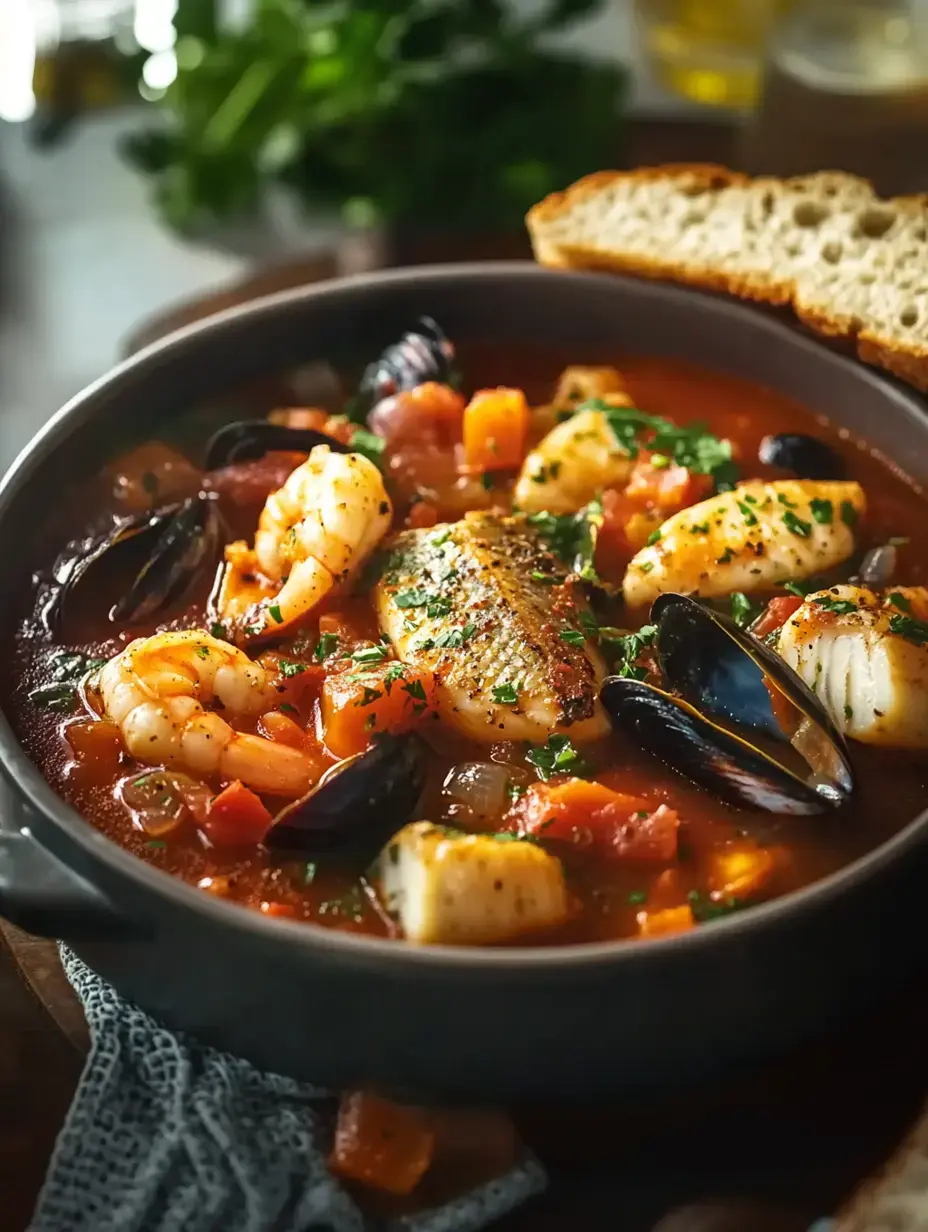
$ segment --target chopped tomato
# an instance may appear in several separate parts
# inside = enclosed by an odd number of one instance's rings
[[[420,529],[430,528],[438,522],[438,512],[435,505],[425,501],[418,501],[412,507],[406,520],[406,525],[411,528]]]
[[[641,510],[630,501],[623,492],[616,489],[607,489],[602,495],[603,519],[596,541],[595,552],[595,566],[600,576],[608,580],[620,581],[630,561],[638,549],[628,532],[632,519],[641,516]]]
[[[263,505],[270,493],[280,488],[289,476],[307,457],[307,453],[292,451],[271,451],[259,459],[235,463],[207,473],[203,479],[203,487],[218,493],[220,497],[236,507],[249,507]]]
[[[751,625],[750,632],[758,637],[763,637],[780,628],[798,609],[804,601],[798,596],[788,595],[772,599],[758,619]]]
[[[336,1176],[399,1196],[412,1193],[432,1163],[435,1146],[435,1135],[431,1114],[424,1109],[394,1104],[368,1092],[346,1092],[341,1098],[332,1150],[328,1160],[328,1168]]]
[[[202,829],[213,844],[220,847],[256,845],[262,841],[272,821],[271,815],[258,796],[237,779],[216,796],[211,803],[208,815],[202,825]]]
[[[407,730],[416,725],[435,707],[435,681],[432,673],[395,662],[387,662],[374,667],[330,675],[323,686],[321,704],[324,739],[327,748],[340,759],[365,750],[376,734],[386,731],[395,733]]]
[[[487,471],[516,468],[521,464],[525,451],[530,414],[525,394],[519,389],[501,387],[478,391],[473,395],[464,412],[463,435],[466,465],[472,470]]]
[[[664,804],[655,809],[642,798],[614,791],[603,784],[575,778],[565,780],[533,784],[514,808],[513,816],[521,833],[542,836],[546,839],[564,841],[594,852],[602,857],[625,861],[649,861],[668,863],[677,857],[678,814]]]
[[[625,492],[628,499],[639,505],[657,507],[665,517],[707,498],[711,494],[714,485],[711,476],[696,473],[677,465],[655,464],[654,459],[661,456],[642,453],[637,460]]]
[[[690,905],[685,905],[654,911],[643,910],[637,913],[636,918],[640,937],[654,937],[674,934],[690,930],[695,926],[695,919]]]
[[[451,446],[460,440],[465,403],[464,397],[448,386],[435,382],[425,382],[408,391],[403,391],[381,401],[373,410],[369,418],[370,430],[384,438],[392,449],[402,442],[417,441],[434,445]]]

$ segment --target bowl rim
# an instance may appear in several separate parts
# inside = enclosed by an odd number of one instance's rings
[[[256,936],[296,953],[317,952],[345,965],[489,972],[518,976],[556,968],[624,967],[705,950],[727,938],[764,931],[780,922],[819,912],[872,879],[928,838],[928,807],[879,846],[808,885],[685,933],[646,940],[632,938],[526,947],[417,946],[392,939],[330,929],[315,924],[270,917],[216,897],[143,860],[102,833],[55,792],[20,743],[4,710],[0,710],[0,766],[9,789],[19,794],[93,864],[101,863],[120,879],[175,907],[210,918],[217,925]],[[784,340],[834,371],[850,371],[870,389],[897,404],[900,413],[928,435],[928,423],[918,393],[799,331],[794,323],[732,298],[671,284],[609,273],[553,270],[526,260],[423,265],[355,275],[275,292],[226,309],[167,334],[116,365],[69,399],[20,450],[0,481],[0,526],[15,495],[28,483],[49,452],[68,438],[72,423],[92,418],[98,397],[127,375],[157,367],[161,360],[197,344],[199,338],[306,301],[361,294],[369,288],[455,280],[472,282],[505,279],[581,285],[606,282],[644,297],[687,304],[716,313],[719,323],[750,317],[758,331]]]

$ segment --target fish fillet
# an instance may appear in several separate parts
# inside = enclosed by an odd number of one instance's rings
[[[435,672],[438,711],[443,721],[472,740],[488,743],[503,740],[544,741],[551,733],[564,733],[577,743],[606,735],[610,725],[597,697],[606,668],[596,648],[582,636],[580,620],[586,604],[574,586],[559,584],[567,569],[542,546],[523,518],[473,512],[455,524],[402,532],[393,540],[388,560],[374,594],[381,628],[389,637],[400,660]]]
[[[839,564],[854,552],[856,522],[865,510],[865,496],[859,484],[853,482],[786,480],[767,483],[751,482],[682,510],[663,523],[655,543],[639,551],[628,566],[622,588],[629,607],[643,607],[663,592],[678,591],[706,598],[726,595],[734,591],[753,592],[773,589],[787,581],[798,581]]]
[[[869,589],[842,584],[810,595],[782,627],[777,642],[777,651],[824,703],[840,732],[863,743],[900,748],[928,748],[928,622],[928,589],[896,587],[884,597]]]

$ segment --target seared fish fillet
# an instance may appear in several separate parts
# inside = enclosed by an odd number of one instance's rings
[[[374,598],[382,631],[388,635],[400,660],[435,672],[438,711],[443,721],[473,740],[488,743],[503,740],[543,741],[553,732],[567,732],[576,743],[601,737],[610,729],[597,695],[606,668],[597,650],[581,636],[579,618],[586,606],[573,587],[552,583],[564,576],[566,569],[541,544],[523,518],[471,512],[460,522],[432,528],[406,531],[396,536]]]
[[[753,592],[775,588],[787,581],[798,581],[840,563],[852,554],[855,544],[854,526],[867,506],[862,488],[855,482],[785,480],[768,483],[754,481],[685,509],[662,523],[657,541],[638,552],[629,565],[623,583],[624,598],[631,608],[647,605],[662,592],[677,591],[702,597],[724,596],[734,591]]]
[[[842,585],[810,594],[780,630],[777,647],[780,654],[824,703],[838,728],[849,737],[870,744],[903,748],[928,748],[928,588],[896,588],[884,596],[862,587]]]
[[[601,410],[580,410],[570,418],[554,427],[525,458],[513,494],[514,505],[527,512],[576,513],[605,488],[625,484],[633,471],[634,460],[620,443]]]
[[[421,944],[448,944],[479,945],[505,941],[564,922],[568,914],[568,896],[560,860],[528,841],[504,841],[490,836],[453,833],[426,821],[407,825],[390,841],[380,857],[381,890],[387,909],[399,919],[408,941]]]

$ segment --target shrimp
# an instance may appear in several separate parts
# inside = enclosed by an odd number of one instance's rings
[[[379,469],[363,455],[335,453],[326,445],[319,445],[289,476],[282,487],[271,493],[260,515],[253,550],[240,541],[226,547],[227,570],[219,597],[220,618],[248,624],[252,632],[280,631],[309,615],[336,586],[344,586],[358,571],[388,531],[393,511]]]
[[[136,639],[100,669],[99,686],[105,714],[119,727],[128,752],[143,763],[163,765],[182,765],[195,773],[237,779],[260,792],[289,797],[303,795],[317,777],[310,758],[305,752],[254,735],[236,731],[225,717],[255,716],[272,707],[277,696],[265,670],[241,651],[200,629],[158,633],[150,637]],[[210,702],[222,710],[222,715],[205,709]]]

